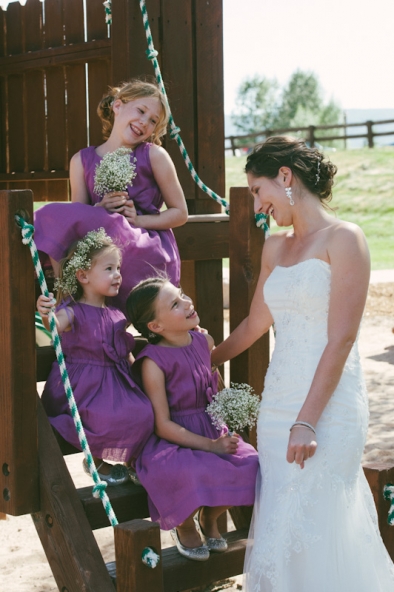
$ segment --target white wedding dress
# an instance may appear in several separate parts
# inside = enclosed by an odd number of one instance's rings
[[[257,487],[256,501],[245,565],[246,592],[394,592],[394,568],[378,531],[377,518],[372,495],[360,464],[366,437],[368,421],[368,401],[356,342],[349,355],[341,379],[318,423],[316,430],[318,447],[314,457],[306,461],[304,470],[294,463],[285,461],[290,428],[302,406],[327,341],[327,325],[331,272],[330,265],[319,259],[310,259],[290,267],[276,267],[267,280],[264,289],[264,296],[275,322],[276,345],[266,377],[257,429],[261,476],[261,487]]]

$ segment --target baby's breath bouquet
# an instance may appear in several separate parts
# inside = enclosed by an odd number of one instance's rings
[[[226,388],[214,395],[212,402],[207,407],[206,411],[209,415],[214,426],[219,430],[226,424],[231,432],[241,431],[247,427],[251,428],[255,425],[258,416],[260,401],[259,397],[254,393],[252,387],[243,383],[241,384],[231,383],[231,388]]]
[[[136,158],[131,159],[132,149],[121,147],[114,151],[106,153],[103,157],[100,163],[96,165],[94,179],[94,192],[102,198],[105,193],[119,191],[127,191],[127,186],[131,186],[133,180],[137,174],[135,171],[136,167]]]

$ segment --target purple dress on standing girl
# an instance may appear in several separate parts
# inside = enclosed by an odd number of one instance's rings
[[[136,464],[137,475],[148,493],[150,513],[152,520],[159,522],[161,529],[168,530],[177,526],[190,516],[193,511],[202,506],[229,506],[250,505],[254,504],[256,474],[258,469],[258,454],[254,448],[240,439],[237,454],[217,454],[183,447],[160,438],[153,434],[148,441]],[[212,424],[209,416],[206,412],[206,407],[217,390],[217,375],[212,375],[209,349],[205,335],[191,330],[192,343],[186,346],[174,348],[157,345],[147,345],[137,357],[133,367],[133,373],[139,371],[140,361],[146,357],[152,359],[164,373],[166,389],[171,419],[191,432],[216,440],[221,435]]]
[[[126,320],[122,312],[112,307],[101,308],[77,302],[67,304],[74,311],[74,320],[70,331],[62,333],[61,341],[71,385],[84,429],[92,454],[97,457],[118,462],[134,463],[154,429],[153,411],[149,399],[136,384],[132,377],[128,356],[134,345],[134,337],[125,330]],[[53,365],[42,396],[42,401],[52,426],[59,432],[64,439],[80,450],[80,445],[65,393],[57,360]]]
[[[77,202],[52,203],[40,208],[35,214],[35,239],[38,250],[58,261],[65,257],[70,246],[76,241],[82,238],[90,231],[103,227],[107,233],[122,250],[122,259],[121,272],[123,280],[118,296],[112,300],[113,304],[125,312],[125,301],[132,288],[141,280],[152,276],[158,270],[166,273],[174,285],[178,286],[180,279],[180,258],[174,235],[171,229],[159,230],[148,230],[131,226],[123,215],[109,212],[103,207],[92,208],[102,199],[93,192],[95,169],[102,159],[96,152],[96,148],[92,146],[80,151],[85,176],[85,180],[90,199],[90,205]],[[143,142],[134,149],[131,158],[136,158],[136,176],[127,190],[130,197],[133,201],[138,215],[158,215],[163,204],[163,198],[153,175],[149,154],[151,144]]]

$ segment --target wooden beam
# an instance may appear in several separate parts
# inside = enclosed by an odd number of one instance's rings
[[[230,219],[230,243],[229,247],[230,263],[230,331],[234,330],[249,313],[249,309],[259,276],[261,255],[264,242],[264,232],[254,224],[253,204],[249,191],[246,187],[230,189],[231,212]],[[269,362],[269,337],[267,333],[248,349],[230,362],[230,382],[250,384],[258,395],[262,392],[264,385],[264,379]],[[256,437],[253,429],[250,435],[251,444],[256,445]]]
[[[2,229],[0,235],[0,251],[2,255],[2,263],[0,271],[0,459],[0,511],[14,516],[29,513],[39,508],[36,407],[34,314],[35,310],[33,265],[29,248],[22,244],[21,231],[15,220],[15,213],[22,212],[31,220],[33,198],[31,190],[20,191],[0,191],[0,217]]]

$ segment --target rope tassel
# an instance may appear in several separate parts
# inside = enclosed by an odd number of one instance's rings
[[[383,493],[386,500],[391,502],[391,503],[388,515],[387,521],[389,525],[394,526],[394,485],[392,484],[387,484],[384,488]]]
[[[70,381],[63,354],[59,335],[57,329],[54,314],[51,310],[49,317],[49,322],[52,338],[65,392],[80,444],[86,460],[91,475],[95,484],[93,488],[93,496],[101,499],[106,513],[112,526],[116,526],[118,522],[107,494],[106,491],[107,483],[102,481],[99,477],[86,437],[76,403]],[[49,297],[49,292],[39,258],[38,252],[33,238],[34,232],[34,226],[27,223],[21,216],[15,215],[16,221],[21,228],[22,238],[22,243],[29,246],[38,280],[40,285],[41,291],[44,296]]]

